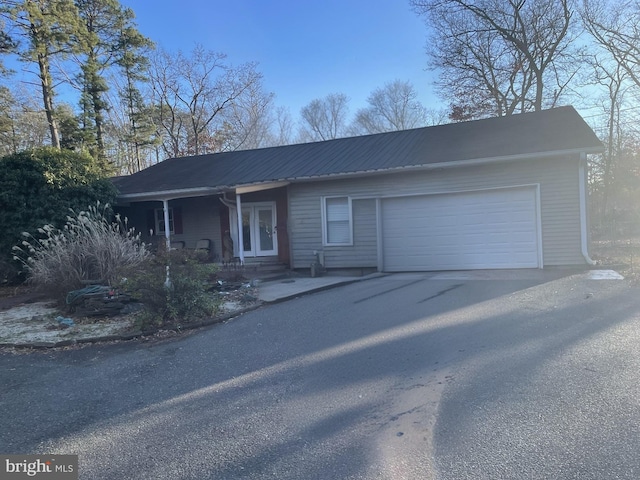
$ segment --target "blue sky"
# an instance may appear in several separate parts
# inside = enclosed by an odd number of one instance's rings
[[[295,118],[301,107],[315,99],[334,93],[343,93],[348,96],[351,113],[366,105],[366,98],[372,90],[396,79],[411,81],[426,107],[441,107],[432,89],[433,73],[426,71],[426,28],[419,17],[410,9],[408,0],[325,0],[321,1],[263,0],[153,0],[121,0],[122,4],[134,10],[139,30],[165,49],[189,51],[197,42],[209,49],[227,54],[230,62],[237,64],[253,61],[258,62],[258,70],[263,73],[265,89],[276,94],[275,105],[288,107]]]

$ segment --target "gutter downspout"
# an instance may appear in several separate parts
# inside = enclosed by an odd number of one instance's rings
[[[231,200],[227,199],[226,194],[227,193],[223,193],[223,195],[220,199],[221,203],[227,207],[228,208],[236,208],[236,204]]]
[[[236,192],[236,202],[237,216],[238,238],[238,253],[241,265],[244,265],[244,249],[243,247],[244,243],[243,232],[242,211],[241,206],[241,195]]]
[[[594,260],[590,258],[588,248],[588,236],[587,213],[587,207],[586,190],[587,184],[586,171],[587,161],[585,152],[580,153],[579,174],[579,185],[580,207],[581,244],[581,252],[587,264],[592,266],[596,264]]]

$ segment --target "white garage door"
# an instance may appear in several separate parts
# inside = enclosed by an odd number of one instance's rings
[[[514,188],[477,192],[382,199],[382,210],[383,270],[388,271],[415,271],[520,268],[535,268],[540,266],[538,250],[538,227],[535,188]]]

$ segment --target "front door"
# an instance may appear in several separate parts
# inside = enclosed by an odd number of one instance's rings
[[[243,204],[242,209],[243,247],[245,256],[270,256],[277,255],[276,215],[276,210],[275,203],[259,203],[254,204]]]

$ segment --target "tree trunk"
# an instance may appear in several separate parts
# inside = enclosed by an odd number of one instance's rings
[[[543,77],[543,72],[534,67],[534,73],[536,77],[536,89],[534,111],[542,111],[543,95],[544,84]]]
[[[102,111],[101,105],[101,101],[98,93],[94,93],[93,98],[95,117],[96,136],[96,140],[98,151],[98,158],[102,160],[106,158],[106,154],[105,149],[103,136],[104,124],[104,117]]]
[[[53,101],[53,92],[51,84],[51,76],[50,76],[48,60],[46,56],[42,54],[38,54],[38,59],[44,106],[46,116],[49,127],[51,139],[51,143],[53,147],[59,149],[61,148],[60,144],[59,131],[56,118],[55,120]]]

